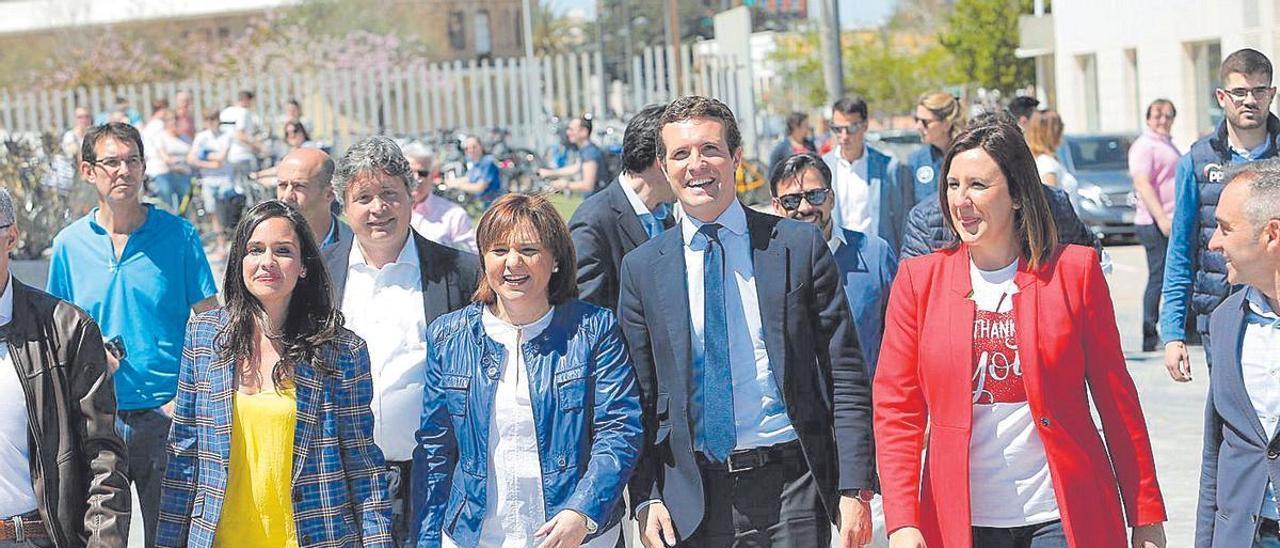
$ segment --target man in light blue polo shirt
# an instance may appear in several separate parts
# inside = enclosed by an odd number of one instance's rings
[[[99,207],[62,230],[55,239],[48,283],[49,293],[80,306],[100,324],[108,348],[107,365],[113,369],[118,407],[117,428],[127,447],[129,458],[128,477],[137,484],[148,546],[153,545],[159,510],[160,488],[166,462],[164,446],[170,427],[170,403],[175,394],[186,323],[192,311],[199,312],[217,307],[216,286],[197,231],[187,221],[138,201],[144,177],[143,144],[137,130],[128,124],[110,123],[90,128],[83,140],[80,169],[82,178],[96,187]]]

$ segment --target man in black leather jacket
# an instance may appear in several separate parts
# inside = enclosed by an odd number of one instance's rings
[[[26,285],[9,275],[8,254],[15,248],[19,235],[10,194],[0,187],[0,438],[6,439],[0,448],[0,543],[15,542],[21,546],[40,546],[108,548],[125,546],[130,509],[124,445],[115,429],[116,399],[99,328],[89,316],[75,306]]]

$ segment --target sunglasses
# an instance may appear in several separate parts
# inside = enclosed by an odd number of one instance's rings
[[[865,121],[859,122],[847,125],[833,125],[829,126],[830,130],[833,134],[838,134],[848,132],[856,132],[866,127],[868,123]]]
[[[831,189],[825,188],[809,189],[799,193],[788,194],[776,197],[779,203],[786,211],[794,211],[800,207],[802,199],[811,205],[816,206],[820,206],[825,203],[830,195]]]

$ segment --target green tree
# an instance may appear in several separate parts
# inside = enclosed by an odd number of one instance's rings
[[[1030,11],[1031,0],[956,0],[951,13],[947,18],[945,28],[939,33],[939,41],[954,57],[957,68],[967,82],[990,89],[997,89],[1007,93],[1034,80],[1034,62],[1029,59],[1017,59],[1014,53],[1019,43],[1018,15]]]

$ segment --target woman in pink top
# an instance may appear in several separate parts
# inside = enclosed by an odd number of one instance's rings
[[[1181,154],[1171,140],[1171,127],[1177,112],[1172,102],[1166,99],[1157,99],[1150,104],[1146,112],[1147,128],[1131,147],[1129,153],[1129,168],[1138,201],[1134,222],[1137,235],[1145,249],[1149,274],[1143,301],[1143,352],[1156,351],[1160,339],[1157,328],[1165,259],[1174,203],[1174,178],[1176,165]]]

